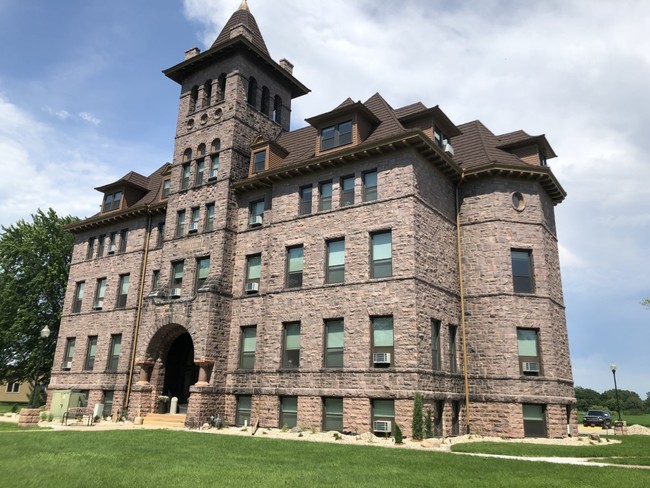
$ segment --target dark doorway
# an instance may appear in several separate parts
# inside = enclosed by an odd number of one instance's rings
[[[190,386],[195,384],[198,378],[198,367],[194,363],[194,352],[192,339],[189,333],[184,333],[175,340],[170,347],[165,366],[164,394],[170,397],[178,397],[178,405],[184,405],[188,403],[189,393]]]

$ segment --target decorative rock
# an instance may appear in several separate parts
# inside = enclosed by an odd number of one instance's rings
[[[37,426],[40,419],[40,413],[41,413],[39,409],[33,409],[25,408],[20,411],[18,425],[22,427],[33,427]]]
[[[136,416],[133,421],[134,425],[142,425],[143,423],[144,418],[140,416]]]
[[[601,435],[592,433],[592,434],[589,435],[589,438],[590,440],[600,442],[600,436]]]
[[[210,424],[206,422],[207,423],[205,423],[201,426],[201,430],[209,430],[211,428]]]
[[[300,426],[296,426],[291,429],[292,434],[293,433],[301,433],[303,431],[301,427]]]
[[[425,439],[421,442],[421,446],[427,448],[433,448],[440,447],[441,443],[441,439],[432,438],[428,438],[430,439]]]

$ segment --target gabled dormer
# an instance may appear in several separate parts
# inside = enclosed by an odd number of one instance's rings
[[[251,146],[251,152],[249,177],[267,170],[276,168],[281,166],[288,153],[281,145],[274,141],[266,140],[259,135]]]
[[[514,155],[526,163],[536,166],[547,166],[547,160],[557,157],[557,156],[544,135],[531,136],[524,131],[521,130],[497,136],[503,144],[496,147]]]
[[[316,156],[362,143],[381,122],[362,102],[354,102],[348,98],[334,110],[305,120],[317,130],[317,135],[314,154]]]
[[[399,120],[406,129],[417,129],[421,130],[431,138],[438,147],[452,156],[454,153],[453,147],[450,143],[451,138],[460,135],[461,131],[457,127],[438,106],[428,108],[419,102],[402,108],[396,111]]]
[[[125,209],[141,199],[149,190],[149,178],[132,171],[118,180],[110,184],[95,188],[98,191],[104,193],[104,195],[101,212],[104,213]]]

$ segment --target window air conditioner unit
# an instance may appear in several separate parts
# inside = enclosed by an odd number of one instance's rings
[[[376,364],[390,364],[391,357],[391,353],[374,353],[373,356],[373,363]]]
[[[109,245],[108,254],[114,254],[116,249],[116,246],[113,244]]]
[[[181,296],[181,288],[172,288],[170,291],[170,297],[175,298],[177,298]]]
[[[522,368],[524,372],[537,373],[540,371],[539,364],[539,362],[522,362]]]
[[[198,223],[190,223],[188,233],[196,233],[198,230]]]
[[[453,157],[454,153],[454,150],[451,144],[447,143],[444,146],[444,152],[445,152],[451,156]]]
[[[373,424],[373,432],[390,433],[391,431],[391,421],[374,421]]]
[[[261,215],[254,215],[250,217],[249,222],[250,226],[253,227],[262,225],[263,221],[263,216]]]
[[[93,309],[95,310],[102,310],[103,306],[103,300],[98,300],[94,302]]]
[[[70,370],[71,368],[71,361],[64,361],[62,365],[62,369],[65,370]]]
[[[246,292],[249,293],[257,293],[259,289],[259,283],[255,282],[251,282],[246,284]]]
[[[209,172],[208,181],[212,181],[216,179],[217,177],[217,170],[212,170]]]

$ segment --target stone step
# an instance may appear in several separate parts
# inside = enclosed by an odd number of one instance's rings
[[[186,415],[182,414],[159,414],[149,413],[144,417],[143,421],[143,425],[153,427],[183,428],[185,427]]]

